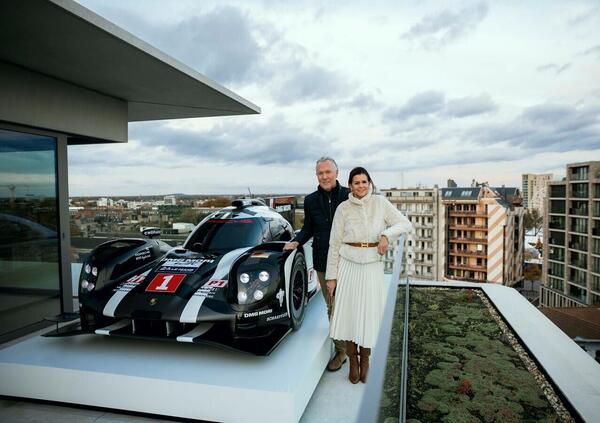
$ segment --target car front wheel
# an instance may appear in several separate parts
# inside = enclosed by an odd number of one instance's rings
[[[291,328],[295,330],[299,329],[304,319],[307,296],[307,279],[305,259],[303,253],[298,252],[294,258],[290,276],[290,292],[288,296],[289,308],[290,312]]]

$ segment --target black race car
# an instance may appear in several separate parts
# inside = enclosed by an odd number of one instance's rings
[[[94,249],[83,265],[79,283],[80,327],[77,331],[57,332],[54,336],[83,333],[170,340],[195,343],[213,343],[261,355],[269,354],[287,333],[301,326],[308,301],[319,289],[316,273],[313,269],[310,243],[293,251],[283,251],[283,245],[293,237],[292,227],[283,217],[260,201],[243,199],[209,216],[198,225],[181,247],[172,248],[158,239],[121,239],[107,242]]]

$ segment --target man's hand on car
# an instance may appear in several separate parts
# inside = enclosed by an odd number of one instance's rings
[[[295,241],[290,241],[285,244],[283,248],[284,251],[295,250],[299,245],[299,243]]]

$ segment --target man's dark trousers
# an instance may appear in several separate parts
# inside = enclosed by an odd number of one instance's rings
[[[330,235],[333,218],[338,205],[348,199],[349,189],[340,185],[336,180],[336,186],[328,193],[320,187],[314,192],[306,196],[304,202],[304,212],[305,216],[303,228],[293,240],[302,245],[312,237],[313,239],[312,247],[313,249],[313,263],[318,276],[320,285],[327,305],[328,316],[330,320],[333,310],[333,302],[329,295],[325,282],[325,274]],[[336,351],[345,352],[345,341],[334,341]]]

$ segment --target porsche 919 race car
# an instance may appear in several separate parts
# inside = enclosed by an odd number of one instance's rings
[[[83,265],[79,282],[80,322],[78,333],[94,333],[103,335],[173,340],[181,342],[212,343],[261,355],[269,354],[287,333],[301,326],[308,301],[318,290],[317,275],[313,268],[310,243],[291,251],[283,251],[283,245],[293,237],[292,227],[282,216],[258,200],[236,200],[231,205],[205,218],[189,236],[182,247],[173,248],[157,239],[120,239],[107,242],[94,249]],[[76,330],[62,335],[73,335]]]

